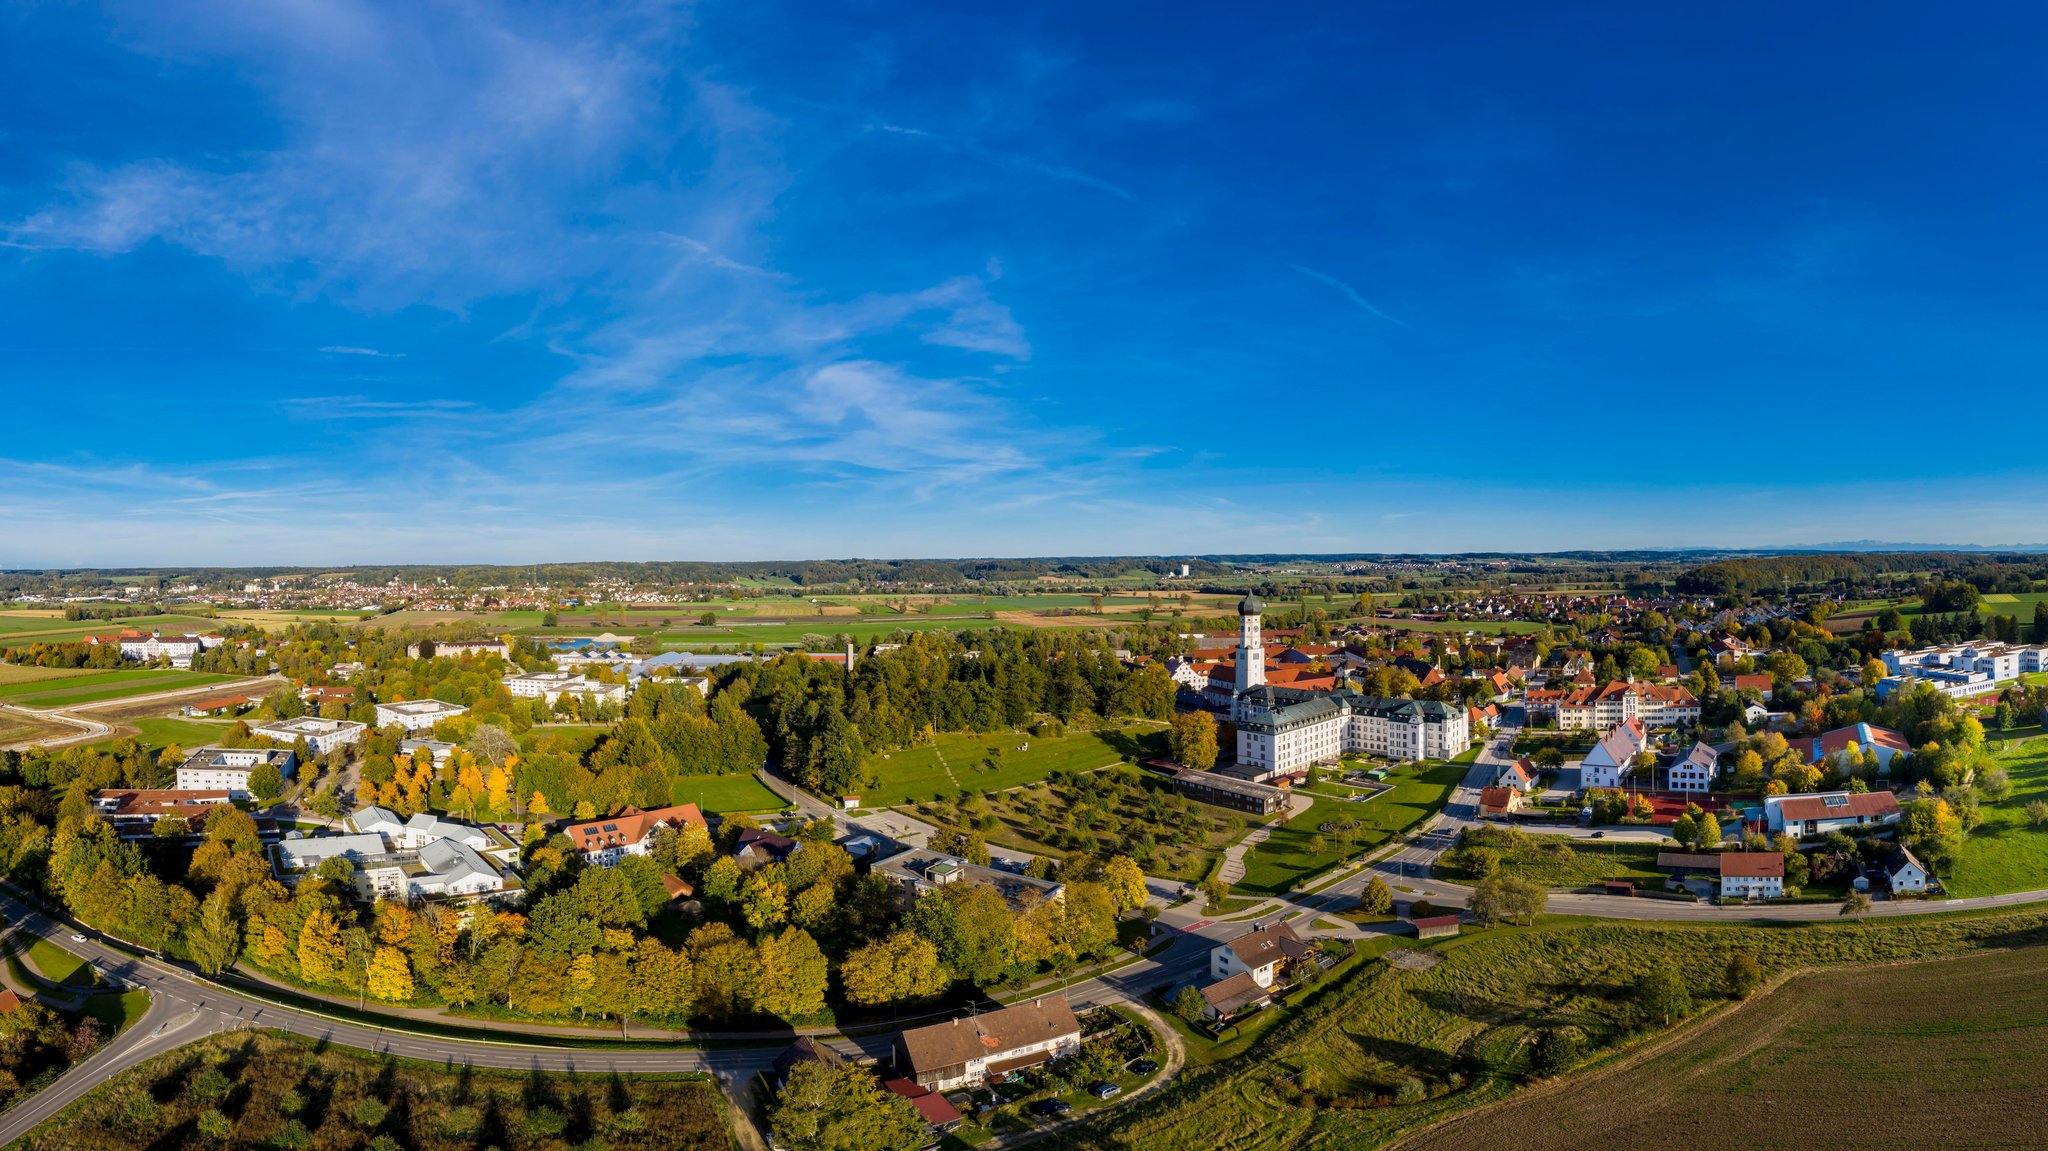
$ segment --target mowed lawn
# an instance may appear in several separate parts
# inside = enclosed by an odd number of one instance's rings
[[[676,803],[696,803],[702,810],[713,813],[754,813],[780,811],[789,805],[760,782],[755,776],[749,775],[706,775],[679,777],[672,788],[672,797]]]
[[[1126,754],[1148,755],[1163,751],[1163,725],[1098,732],[1080,731],[1049,739],[1014,730],[989,733],[940,733],[931,745],[875,754],[867,760],[875,781],[860,797],[865,808],[896,806],[951,796],[961,792],[989,792],[1039,782],[1055,771],[1090,771],[1121,761]],[[992,758],[991,749],[999,749],[993,770],[984,762]]]
[[[1593,1146],[1653,1151],[1688,1151],[1701,1145],[1700,1132],[1719,1128],[1739,1114],[1746,1134],[1733,1143],[1762,1148],[1916,1149],[1934,1145],[2023,1147],[2048,1145],[2048,1112],[2039,1107],[2038,1088],[2048,1074],[2048,987],[2039,978],[2043,957],[2036,948],[1879,968],[1803,973],[1743,1008],[1698,1028],[1642,1062],[1594,1071],[1567,1081],[1562,1090],[1507,1100],[1415,1138],[1405,1146],[1432,1151],[1473,1151],[1512,1146],[1521,1151],[1554,1151]]]
[[[187,751],[214,743],[226,736],[233,726],[232,721],[210,721],[190,720],[168,716],[148,716],[127,721],[137,729],[136,739],[149,750],[159,750],[174,744]],[[98,742],[102,744],[129,737],[124,735]]]
[[[20,706],[44,709],[202,686],[238,678],[228,674],[138,669],[106,672],[60,680],[0,685],[0,699]]]
[[[1322,832],[1322,824],[1354,821],[1360,825],[1350,845],[1353,852],[1377,847],[1425,820],[1442,807],[1466,773],[1466,766],[1455,763],[1432,763],[1397,767],[1386,780],[1392,790],[1362,802],[1318,795],[1309,810],[1280,826],[1247,856],[1245,876],[1234,886],[1241,891],[1278,894],[1292,889],[1305,878],[1338,862],[1346,850],[1338,834]],[[1324,840],[1322,852],[1310,850],[1319,835]]]
[[[2003,801],[1981,805],[1984,821],[1966,837],[1963,851],[1939,877],[1950,895],[1977,896],[2048,888],[2048,826],[2034,827],[2026,816],[2025,805],[2034,800],[2048,801],[2048,739],[2036,738],[2008,746],[1994,757],[1994,766],[2006,769],[2013,783],[2013,793]]]

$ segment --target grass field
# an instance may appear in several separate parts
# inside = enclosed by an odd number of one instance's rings
[[[1690,1151],[1700,1145],[1699,1133],[1740,1114],[1743,1147],[1761,1149],[1971,1147],[2048,1145],[2048,1114],[2037,1105],[2038,1086],[2048,1077],[2048,987],[2038,978],[2043,955],[2027,949],[1877,970],[1804,974],[1630,1065],[1603,1069],[1567,1081],[1562,1090],[1518,1097],[1471,1114],[1403,1145],[1429,1151],[1472,1151],[1510,1146],[1520,1151],[1554,1151],[1597,1145],[1644,1151]]]
[[[890,807],[955,795],[961,791],[988,792],[1039,782],[1055,771],[1094,770],[1122,760],[1126,754],[1149,755],[1163,752],[1164,724],[1116,731],[1076,731],[1052,739],[1015,731],[988,733],[940,733],[930,745],[873,755],[866,761],[876,781],[860,796],[865,807]],[[984,764],[992,755],[991,749],[1000,749],[993,770]]]
[[[752,813],[781,811],[788,804],[752,775],[704,775],[680,777],[675,782],[671,795],[677,803],[695,803],[704,811],[715,813]]]
[[[49,981],[79,987],[92,987],[99,981],[91,966],[84,960],[46,939],[37,936],[29,946],[27,956],[32,969]]]
[[[1654,867],[1657,853],[1671,848],[1656,843],[1574,840],[1560,835],[1489,829],[1476,835],[1468,834],[1465,844],[1490,847],[1499,853],[1501,873],[1524,878],[1545,887],[1584,887],[1612,879],[1663,886],[1663,874]],[[1462,851],[1445,854],[1433,870],[1438,877],[1455,882],[1471,883],[1481,878],[1467,869]]]
[[[105,1035],[114,1035],[139,1021],[148,1010],[149,1002],[148,993],[139,989],[116,994],[106,993],[86,997],[80,1009],[82,1013],[98,1021]]]
[[[0,663],[0,685],[9,685],[50,681],[96,674],[93,669],[79,668],[72,669],[60,668],[46,668],[20,664]]]
[[[2048,955],[2048,910],[1780,926],[1645,925],[1552,918],[1533,928],[1477,930],[1423,949],[1441,961],[1423,970],[1373,961],[1319,991],[1299,1010],[1235,1057],[1191,1068],[1174,1090],[1098,1120],[1052,1146],[1126,1151],[1368,1149],[1471,1108],[1512,1095],[1529,1071],[1531,1040],[1544,1030],[1570,1028],[1585,1038],[1589,1056],[1642,1043],[1662,1030],[1637,1002],[1636,989],[1656,964],[1670,962],[1704,1008],[1724,1001],[1725,965],[1737,951],[1754,955],[1766,977],[1797,969],[1942,958],[1919,995],[1933,1012],[1945,1005],[1964,1019],[1988,1015],[2004,997],[1949,973],[1957,957],[2028,946],[2012,960],[2023,984]],[[1819,1001],[1839,1018],[1824,1020],[1812,1071],[1786,1076],[1775,1070],[1775,1047],[1744,1055],[1754,1092],[1745,1103],[1718,1102],[1717,1123],[1676,1120],[1677,1108],[1693,1108],[1669,1075],[1622,1074],[1659,1102],[1610,1107],[1611,1121],[1669,1122],[1670,1137],[1690,1139],[1739,1121],[1741,1147],[1862,1147],[1854,1138],[1782,1139],[1766,1125],[1750,1121],[1750,1108],[1778,1097],[1806,1100],[1831,1089],[1840,1101],[1894,1122],[1913,1111],[1892,1108],[1887,1086],[1921,1074],[1917,1059],[1903,1057],[1886,1029],[1851,1026],[1853,992],[1831,988],[1847,976],[1838,969],[1821,976]],[[1973,1136],[1982,1147],[1999,1129],[1982,1121],[1924,1125],[1898,1123],[1912,1147]],[[1867,1042],[1875,1053],[1850,1065],[1870,1069],[1860,1078],[1835,1078],[1823,1062]],[[1634,1147],[1634,1140],[1577,1131],[1576,1139],[1544,1146]],[[1912,1089],[1973,1094],[1966,1069]],[[2035,1091],[2005,1089],[2003,1073],[1987,1066],[1980,1072],[2015,1098],[2011,1106],[2035,1107]],[[1456,1146],[1517,1147],[1542,1127],[1532,1122],[1502,1139]],[[1942,1024],[1923,1017],[1902,1033],[1938,1037]],[[1412,1079],[1415,1102],[1382,1106]],[[2009,1039],[2048,1051],[2039,1030]],[[2038,1083],[2040,1055],[2027,1056]],[[1995,1146],[2035,1145],[2021,1137]],[[1768,1021],[1778,1013],[1744,1010]]]
[[[229,721],[212,722],[164,716],[148,716],[127,721],[136,729],[135,737],[146,749],[157,750],[175,744],[187,751],[213,743],[225,735],[233,727]],[[105,743],[129,737],[122,734],[98,742]]]
[[[19,706],[46,709],[201,686],[237,678],[228,674],[137,669],[105,672],[61,680],[0,685],[0,699]]]
[[[2011,744],[1994,756],[1994,766],[2006,769],[2013,784],[2013,794],[2003,802],[1982,804],[1983,822],[1968,834],[1962,852],[1940,875],[1948,894],[1959,896],[1990,895],[2048,887],[2048,827],[2035,828],[2023,809],[2032,800],[2048,800],[2048,739],[2038,738]]]
[[[723,1097],[709,1078],[683,1075],[581,1076],[535,1071],[501,1071],[403,1061],[262,1031],[209,1036],[115,1076],[16,1145],[31,1151],[123,1151],[136,1148],[362,1148],[384,1135],[392,1146],[429,1151],[495,1146],[517,1151],[575,1146],[625,1151],[727,1151],[733,1145]],[[224,1136],[198,1135],[201,1123],[226,1129]]]
[[[1373,848],[1390,840],[1440,810],[1467,770],[1462,764],[1437,763],[1418,766],[1409,764],[1395,768],[1385,780],[1393,790],[1361,803],[1318,794],[1310,809],[1279,827],[1247,857],[1245,876],[1234,886],[1235,890],[1278,894],[1292,889],[1303,879],[1336,863],[1346,852],[1339,835],[1319,830],[1327,822],[1356,821],[1360,826],[1350,847],[1354,851]],[[1322,852],[1311,851],[1318,836],[1324,840]]]

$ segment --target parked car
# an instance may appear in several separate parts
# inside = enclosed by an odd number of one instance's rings
[[[1101,1100],[1107,1100],[1121,1093],[1122,1088],[1115,1084],[1104,1081],[1099,1081],[1090,1085],[1086,1090],[1092,1095]]]
[[[1602,830],[1595,830],[1590,834],[1589,838],[1596,839],[1604,838],[1605,832]]]
[[[1029,1109],[1032,1114],[1044,1117],[1050,1117],[1063,1114],[1071,1110],[1071,1104],[1059,1099],[1047,1099],[1031,1104]]]
[[[1131,1063],[1129,1067],[1132,1072],[1139,1074],[1149,1074],[1158,1070],[1158,1063],[1148,1058],[1140,1058]]]

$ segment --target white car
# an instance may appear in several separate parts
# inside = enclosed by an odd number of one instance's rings
[[[83,943],[87,941],[85,935],[74,933],[68,937],[72,942],[79,943]]]

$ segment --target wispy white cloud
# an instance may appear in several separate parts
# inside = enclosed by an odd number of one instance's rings
[[[405,352],[387,352],[372,348],[346,345],[329,345],[321,347],[319,351],[325,354],[355,356],[373,358],[404,358]]]
[[[1368,300],[1349,284],[1325,273],[1297,264],[1289,263],[1288,267],[1302,275],[1336,289],[1359,308],[1380,319],[1411,331],[1415,331],[1414,326],[1383,311]]]

